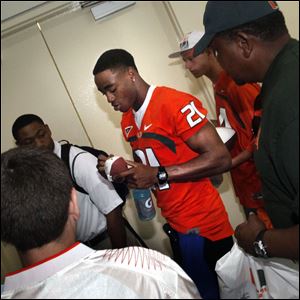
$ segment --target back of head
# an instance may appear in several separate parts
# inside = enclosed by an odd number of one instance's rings
[[[19,130],[28,125],[34,122],[37,122],[41,124],[44,124],[44,122],[39,116],[32,114],[25,114],[18,117],[13,124],[12,129],[12,134],[16,141],[18,140],[18,134]]]
[[[112,49],[103,53],[99,58],[95,66],[93,71],[93,75],[95,75],[101,72],[109,69],[113,70],[116,69],[132,67],[133,68],[137,71],[137,68],[135,64],[133,56],[128,52],[126,50],[120,49]]]
[[[279,11],[279,7],[275,1],[208,1],[206,7],[204,15],[203,22],[205,29],[205,33],[201,40],[196,44],[195,49],[194,56],[196,56],[203,52],[210,44],[216,35],[224,32],[228,32],[235,29],[253,26],[256,22],[257,29],[251,30],[250,34],[265,32],[257,37],[268,38],[278,36],[284,32],[287,32],[282,13]]]
[[[1,154],[1,240],[13,244],[19,251],[25,251],[42,246],[58,238],[63,231],[67,220],[72,187],[72,182],[65,164],[51,151],[28,147],[18,147],[10,150]]]

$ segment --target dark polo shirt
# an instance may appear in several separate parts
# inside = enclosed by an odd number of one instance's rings
[[[263,181],[263,191],[266,208],[275,228],[287,228],[299,223],[299,42],[291,38],[274,60],[267,73],[264,80],[260,96],[262,100],[263,110],[263,114],[261,122],[261,130],[258,143],[258,149],[254,154],[255,162]]]

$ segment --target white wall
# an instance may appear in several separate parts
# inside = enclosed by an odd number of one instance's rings
[[[195,30],[204,30],[203,21],[203,17],[207,1],[169,1],[182,29],[184,33],[189,32]],[[280,9],[283,12],[287,26],[292,37],[299,39],[299,1],[276,1]]]

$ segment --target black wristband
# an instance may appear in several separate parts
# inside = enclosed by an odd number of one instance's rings
[[[158,169],[157,177],[158,181],[159,184],[163,184],[167,183],[168,178],[168,174],[165,169],[165,167],[161,166],[159,166]]]
[[[263,241],[263,239],[264,235],[267,230],[268,229],[264,229],[260,231],[257,235],[255,241],[259,241],[259,240]]]
[[[268,258],[268,254],[266,249],[267,247],[264,242],[263,238],[265,233],[268,230],[266,229],[262,229],[257,235],[255,240],[253,244],[255,252],[258,257],[267,258]]]

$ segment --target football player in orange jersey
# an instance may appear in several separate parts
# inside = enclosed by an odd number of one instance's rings
[[[227,171],[231,166],[231,156],[212,125],[207,118],[207,111],[199,100],[191,95],[177,90],[162,86],[158,87],[146,83],[139,74],[132,55],[123,49],[111,49],[101,55],[96,64],[93,71],[96,86],[115,110],[123,113],[121,124],[124,138],[132,147],[135,162],[129,162],[132,168],[120,174],[127,179],[129,188],[152,188],[157,200],[157,205],[176,234],[177,244],[180,250],[182,268],[189,274],[196,284],[203,298],[219,298],[219,292],[217,278],[214,269],[217,260],[230,250],[233,244],[232,236],[233,230],[229,222],[228,215],[218,192],[213,186],[208,177]],[[99,159],[98,170],[102,173],[104,161]]]
[[[235,143],[230,151],[232,158],[232,167],[230,171],[233,185],[235,193],[243,207],[247,218],[251,211],[256,213],[265,223],[268,228],[272,227],[271,222],[264,209],[264,203],[262,198],[261,185],[261,180],[256,169],[253,157],[255,138],[252,128],[252,122],[255,114],[254,103],[260,91],[260,86],[255,83],[240,85],[236,84],[232,78],[224,71],[218,62],[212,50],[208,48],[202,53],[194,57],[194,47],[204,34],[204,32],[192,31],[184,36],[179,45],[179,50],[169,55],[170,58],[182,57],[186,68],[192,73],[195,78],[199,78],[204,75],[212,82],[216,107],[217,125],[234,129],[236,133]]]

